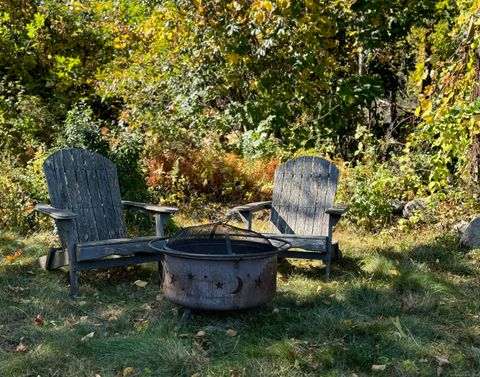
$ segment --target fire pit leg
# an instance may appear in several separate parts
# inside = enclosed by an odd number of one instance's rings
[[[160,286],[162,286],[163,280],[163,263],[162,261],[158,261],[158,273]]]
[[[192,313],[192,309],[188,308],[186,308],[182,315],[180,320],[180,324],[183,326],[187,324],[191,317]]]

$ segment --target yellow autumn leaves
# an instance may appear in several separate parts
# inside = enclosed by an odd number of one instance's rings
[[[114,47],[117,49],[122,49],[126,47],[127,45],[127,41],[129,37],[128,34],[121,34],[121,36],[118,36],[114,38]]]

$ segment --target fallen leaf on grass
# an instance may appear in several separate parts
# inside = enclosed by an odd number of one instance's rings
[[[116,321],[118,320],[117,316],[116,316],[112,314],[113,315],[109,315],[108,320],[109,321]]]
[[[241,374],[240,373],[238,370],[232,370],[231,373],[230,377],[240,377]]]
[[[208,348],[210,344],[205,338],[206,333],[204,332],[206,331],[198,331],[194,338],[196,343],[201,347],[204,349]]]
[[[440,366],[446,364],[450,364],[449,360],[447,358],[440,356],[436,356],[438,355],[434,356],[437,361],[438,362]]]
[[[142,305],[142,308],[147,311],[151,311],[152,309],[151,305],[147,303],[146,303]]]
[[[287,350],[287,358],[291,359],[295,359],[296,357],[296,353],[293,351],[289,350],[288,352]]]
[[[443,368],[440,366],[438,366],[436,372],[437,376],[440,376],[443,372]]]
[[[199,373],[195,373],[190,376],[192,377],[201,377],[201,374]]]
[[[326,299],[322,300],[322,302],[326,305],[331,305],[332,302],[330,300]]]
[[[398,276],[399,274],[398,270],[394,269],[389,269],[388,271],[389,275],[394,276]]]
[[[162,301],[164,298],[163,294],[158,294],[157,296],[156,294],[155,300],[158,301]]]
[[[237,331],[236,331],[232,329],[228,329],[226,332],[228,336],[233,337],[234,337],[238,334]]]
[[[89,333],[83,337],[82,336],[81,341],[84,341],[90,338],[94,338],[93,337],[95,333],[96,332],[91,332]]]
[[[39,326],[43,326],[44,324],[44,320],[42,316],[40,315],[36,315],[34,319],[34,323]]]
[[[23,353],[28,351],[28,346],[22,343],[19,343],[16,348],[16,352],[21,352]]]
[[[86,321],[88,318],[88,316],[80,316],[80,321]]]
[[[137,331],[142,332],[147,330],[150,324],[149,320],[145,319],[144,319],[134,322],[134,327]]]
[[[132,367],[127,367],[125,368],[124,368],[123,372],[123,376],[127,376],[133,373],[134,372],[134,368]]]
[[[279,314],[279,309],[278,308],[274,308],[272,311],[272,314],[276,315]]]
[[[140,280],[136,280],[133,284],[141,288],[145,288],[148,283],[145,281]]]
[[[16,287],[8,287],[7,290],[12,293],[19,293],[24,291],[28,289],[29,288],[18,287],[18,286]]]
[[[371,370],[374,372],[380,372],[385,370],[386,369],[386,365],[382,364],[383,365],[374,365],[376,364],[372,365]]]
[[[317,293],[321,291],[323,288],[323,287],[319,285],[318,287],[317,285],[316,291]]]
[[[11,263],[12,263],[19,257],[23,254],[23,251],[19,249],[17,249],[13,255],[7,255],[6,258],[10,264]]]
[[[341,323],[343,326],[351,326],[353,322],[351,321],[353,320],[346,319],[348,320],[342,320]]]

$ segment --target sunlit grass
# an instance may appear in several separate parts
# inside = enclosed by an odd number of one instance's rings
[[[279,265],[277,294],[274,300],[256,309],[236,312],[196,312],[186,326],[180,327],[179,320],[183,310],[167,301],[161,292],[155,265],[86,272],[80,275],[81,295],[73,299],[68,297],[68,274],[66,270],[47,272],[39,269],[36,259],[55,243],[55,236],[44,234],[23,238],[11,233],[0,233],[0,375],[5,377],[30,376],[193,376],[331,376],[372,375],[372,365],[385,365],[384,376],[436,376],[473,376],[480,367],[480,274],[478,250],[466,251],[458,248],[455,236],[437,233],[433,228],[407,233],[364,234],[346,227],[337,231],[336,236],[341,242],[344,258],[333,266],[331,282],[323,280],[324,268],[322,262],[288,261]],[[147,286],[143,288],[134,285],[135,280],[146,280]],[[176,222],[186,226],[197,222],[182,219]],[[261,220],[256,230],[265,230],[266,223]],[[229,328],[238,332],[234,337],[227,334]]]

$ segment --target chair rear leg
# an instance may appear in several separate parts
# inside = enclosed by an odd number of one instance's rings
[[[339,247],[339,243],[337,242],[336,241],[333,245],[332,250],[332,261],[338,261],[342,259],[342,253]]]
[[[79,290],[78,273],[76,270],[76,266],[74,269],[71,264],[69,269],[70,283],[70,294],[71,296],[75,296],[79,294]]]
[[[328,241],[327,244],[327,250],[325,262],[326,266],[325,280],[329,280],[330,274],[331,265],[332,257],[332,249],[333,249],[332,245],[330,241]]]

